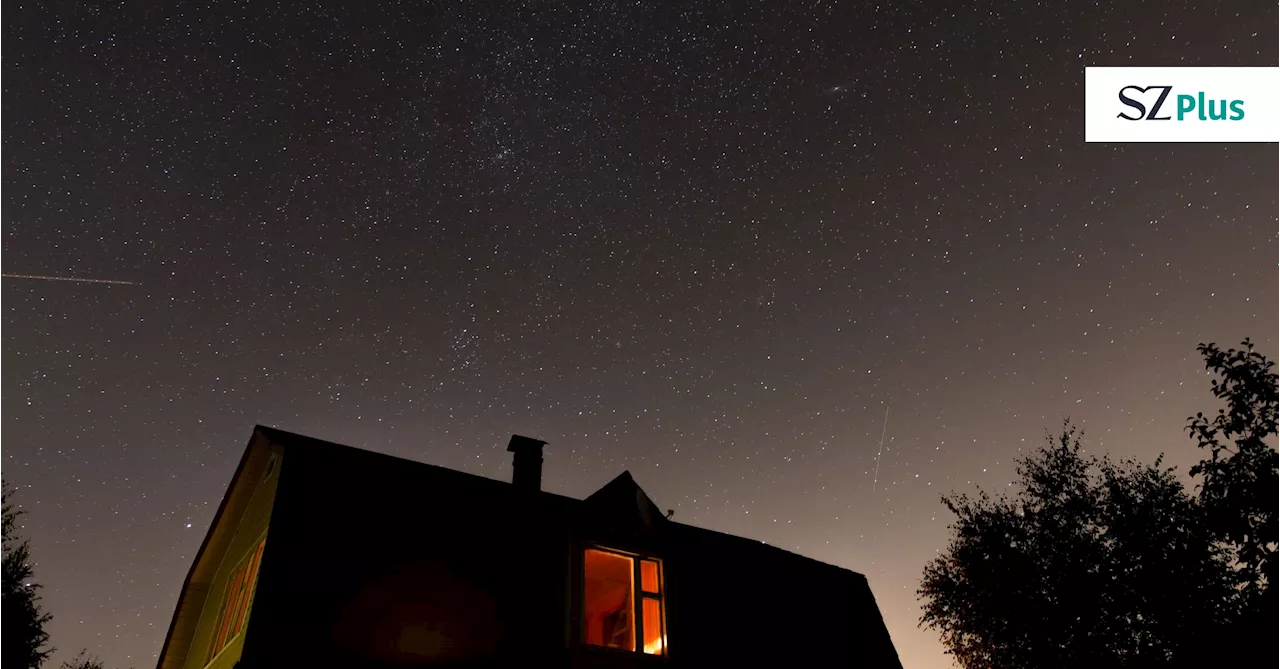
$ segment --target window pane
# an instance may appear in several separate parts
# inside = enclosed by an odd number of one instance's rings
[[[642,602],[642,606],[644,641],[644,653],[660,655],[664,653],[665,647],[665,636],[662,625],[661,601],[655,598],[645,597]]]
[[[240,586],[236,595],[236,604],[228,628],[230,631],[228,635],[228,641],[236,636],[240,631],[239,624],[245,605],[246,594],[250,586],[249,579],[249,567],[246,565],[241,567],[241,571]]]
[[[240,595],[241,599],[238,611],[232,627],[238,633],[243,631],[253,589],[256,582],[257,569],[261,552],[259,548],[251,557],[246,569],[246,576],[244,580],[245,584]]]
[[[658,563],[644,559],[641,563],[641,576],[642,588],[644,592],[656,594],[659,592],[659,572]]]
[[[256,588],[256,584],[261,563],[261,559],[265,546],[265,539],[260,541],[255,551],[250,558],[246,568],[246,581],[242,597],[243,601],[239,614],[237,625],[238,632],[243,632],[246,627],[248,612],[253,594]]]
[[[237,600],[237,595],[243,575],[241,571],[237,570],[229,582],[225,596],[221,614],[217,627],[216,639],[212,649],[212,656],[221,650],[226,640],[231,636],[228,629]]]
[[[584,605],[585,643],[635,651],[635,634],[633,616],[633,561],[629,557],[589,548],[584,555]]]

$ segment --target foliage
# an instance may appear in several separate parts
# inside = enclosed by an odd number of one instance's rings
[[[919,593],[924,601],[922,625],[939,630],[948,649],[964,667],[1074,667],[1098,663],[1110,666],[1150,666],[1202,654],[1195,640],[1221,616],[1231,614],[1224,608],[1231,599],[1231,584],[1222,553],[1201,523],[1198,506],[1169,467],[1085,456],[1076,428],[1065,423],[1062,433],[1047,446],[1020,461],[1016,496],[950,495],[942,501],[957,516],[949,549],[927,565]]]
[[[88,655],[87,650],[82,649],[75,657],[62,663],[60,669],[106,669],[105,665],[95,656]]]
[[[1191,475],[1201,477],[1201,497],[1211,524],[1221,540],[1229,546],[1239,564],[1245,594],[1250,600],[1265,599],[1276,579],[1277,452],[1267,441],[1275,438],[1277,418],[1277,375],[1272,371],[1274,363],[1255,351],[1247,338],[1241,348],[1223,351],[1213,344],[1201,344],[1198,349],[1205,359],[1206,367],[1217,376],[1212,383],[1213,394],[1228,405],[1211,419],[1200,413],[1189,419],[1188,431],[1201,449],[1209,449],[1209,456],[1191,469]]]
[[[18,519],[24,512],[11,503],[12,492],[6,482],[3,486],[3,583],[0,601],[3,623],[3,666],[23,669],[36,669],[46,660],[52,649],[48,647],[48,635],[44,628],[51,618],[40,606],[39,585],[32,582],[33,570],[30,560],[29,542],[18,534]]]

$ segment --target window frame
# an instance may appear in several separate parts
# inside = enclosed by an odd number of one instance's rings
[[[266,534],[264,533],[251,544],[251,549],[245,557],[235,563],[228,576],[228,581],[224,586],[214,622],[205,667],[210,666],[231,646],[236,639],[245,633],[256,594],[257,586],[261,572],[262,559],[265,552]],[[249,585],[242,609],[233,614],[240,619],[235,633],[228,636],[219,644],[220,632],[232,598],[230,594],[231,586],[238,583],[236,578],[240,570],[256,560],[252,573],[252,581]]]
[[[579,591],[576,604],[579,611],[578,645],[598,652],[619,653],[630,656],[637,655],[656,659],[669,657],[669,646],[666,601],[666,577],[663,560],[653,555],[620,549],[596,543],[587,543],[580,549],[578,559],[581,566],[579,577]],[[586,560],[587,552],[592,550],[628,558],[632,564],[632,621],[635,644],[632,650],[587,643],[586,586],[587,571]],[[662,648],[660,653],[645,653],[643,604],[646,598],[657,601],[659,614],[659,634],[662,641]],[[655,594],[644,591],[642,565],[645,560],[657,564],[658,589]]]

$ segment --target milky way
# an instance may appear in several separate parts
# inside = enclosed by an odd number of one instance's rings
[[[948,667],[935,635],[915,628],[921,567],[946,543],[945,491],[1007,488],[1014,461],[1068,414],[1084,427],[1089,448],[1186,465],[1198,455],[1182,429],[1188,415],[1215,407],[1194,345],[1254,338],[1267,356],[1276,355],[1276,145],[1085,145],[1080,104],[1085,65],[1277,65],[1276,3],[777,3],[565,2],[485,3],[179,3],[151,2],[6,4],[3,31],[3,262],[6,273],[114,278],[137,286],[3,280],[3,470],[22,500],[59,660],[84,646],[115,667],[153,664],[184,576],[255,422],[497,478],[509,477],[509,434],[547,439],[546,488],[581,498],[627,468],[659,506],[686,523],[741,534],[867,574],[906,667]]]

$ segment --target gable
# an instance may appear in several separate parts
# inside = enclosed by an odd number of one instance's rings
[[[256,552],[266,532],[274,502],[282,451],[271,443],[259,430],[255,430],[186,578],[158,661],[158,669],[198,669],[208,665],[224,598],[238,568]],[[233,653],[223,653],[231,660],[238,659],[238,642]]]
[[[585,499],[582,504],[583,511],[588,515],[609,519],[625,526],[652,529],[665,519],[661,512],[634,480],[629,471],[625,471],[607,484]]]

